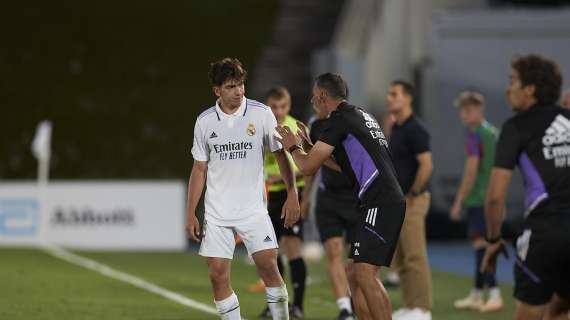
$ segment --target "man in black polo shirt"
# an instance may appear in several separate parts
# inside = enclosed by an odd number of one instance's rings
[[[324,129],[315,145],[306,154],[301,145],[301,137],[292,132],[288,127],[277,127],[284,148],[291,153],[296,164],[304,175],[313,175],[325,162],[334,167],[336,163],[330,164],[330,156],[334,155],[335,160],[354,186],[354,194],[358,197],[361,210],[359,220],[354,229],[348,265],[348,274],[351,291],[354,297],[357,316],[361,319],[366,319],[366,308],[373,319],[391,319],[391,306],[388,294],[376,277],[380,266],[389,266],[393,256],[405,214],[405,204],[402,192],[397,180],[387,142],[377,121],[362,109],[346,103],[348,89],[344,80],[338,75],[327,73],[317,77],[314,85],[312,102],[331,113]]]
[[[568,319],[570,299],[570,111],[560,108],[556,103],[560,95],[562,76],[558,66],[551,60],[535,55],[518,57],[513,61],[507,95],[511,108],[517,114],[503,124],[498,142],[485,205],[488,247],[481,267],[482,271],[495,271],[497,255],[505,250],[505,243],[501,238],[501,225],[504,218],[505,199],[514,167],[518,166],[524,179],[526,192],[525,203],[526,210],[523,230],[516,242],[515,286],[514,295],[518,301],[515,318],[519,320],[534,319]]]
[[[395,268],[399,275],[402,292],[403,308],[393,313],[394,320],[418,319],[425,320],[431,320],[432,297],[431,276],[427,255],[427,249],[425,227],[425,220],[430,204],[430,195],[426,190],[427,184],[433,168],[429,142],[429,134],[422,122],[415,116],[412,108],[413,96],[413,86],[406,81],[394,81],[391,85],[387,96],[388,110],[395,120],[390,137],[390,145],[399,182],[405,195],[407,204],[406,216],[394,260]]]

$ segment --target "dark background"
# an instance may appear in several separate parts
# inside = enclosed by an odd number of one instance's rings
[[[191,165],[190,149],[192,142],[194,120],[200,112],[213,104],[214,99],[207,77],[209,63],[226,56],[237,56],[253,75],[254,62],[271,33],[273,20],[277,12],[277,0],[224,0],[190,1],[174,0],[166,2],[145,0],[55,1],[5,1],[0,12],[0,169],[0,179],[30,179],[36,176],[36,162],[30,150],[37,123],[44,118],[53,121],[51,178],[58,179],[187,178]]]

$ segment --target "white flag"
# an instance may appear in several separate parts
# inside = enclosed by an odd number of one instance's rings
[[[51,141],[52,125],[49,120],[44,120],[39,123],[33,140],[31,149],[34,156],[40,161],[49,161],[51,153]]]

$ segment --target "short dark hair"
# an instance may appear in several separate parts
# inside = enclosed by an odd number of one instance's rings
[[[265,100],[267,100],[271,98],[274,99],[290,98],[290,94],[288,90],[285,87],[281,86],[276,86],[278,87],[273,87],[267,91],[266,95],[265,96]]]
[[[209,72],[208,74],[210,82],[213,86],[220,86],[228,80],[245,81],[247,76],[247,73],[238,59],[226,57],[227,58],[211,63]]]
[[[415,95],[415,89],[413,85],[411,83],[404,80],[396,80],[391,82],[391,86],[401,86],[404,94],[408,95],[410,98],[414,99]]]
[[[521,82],[522,86],[534,85],[535,87],[534,97],[539,105],[551,105],[557,103],[560,97],[562,82],[562,75],[559,66],[553,60],[534,54],[523,56],[519,56],[514,58],[511,64],[512,68],[517,71]]]
[[[330,72],[319,75],[315,80],[315,84],[321,89],[327,92],[327,93],[331,98],[340,99],[348,99],[348,87],[345,81],[340,75],[331,73]]]

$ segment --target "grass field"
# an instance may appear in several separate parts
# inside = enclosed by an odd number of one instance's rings
[[[197,311],[141,289],[58,259],[40,250],[0,248],[0,319],[173,319],[218,319],[218,317]],[[74,252],[80,255],[143,279],[197,301],[213,305],[205,263],[196,253],[135,252]],[[454,299],[467,293],[471,284],[467,277],[433,271],[434,305],[433,316],[434,320],[461,319],[509,319],[512,312],[511,288],[507,286],[502,287],[506,301],[506,308],[502,313],[481,315],[477,313],[459,312],[453,309],[452,303]],[[306,319],[334,319],[337,311],[328,281],[324,262],[309,264],[310,284],[306,293]],[[254,320],[264,305],[264,295],[249,293],[246,286],[257,279],[254,268],[244,263],[243,258],[239,257],[234,260],[232,275],[232,284],[239,297],[243,317]],[[394,309],[400,306],[399,291],[391,292]]]

